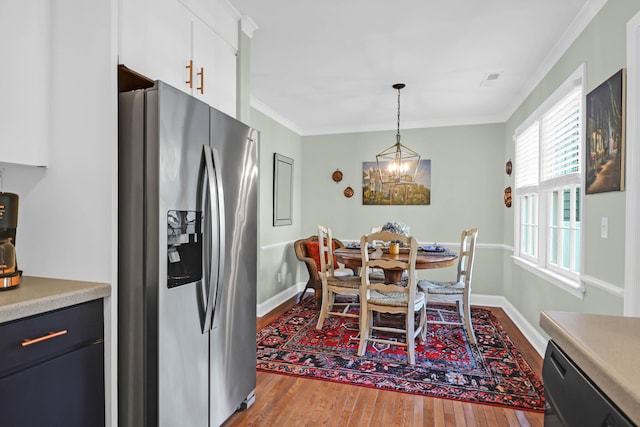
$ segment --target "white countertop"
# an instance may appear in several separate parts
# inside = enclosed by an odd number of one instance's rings
[[[19,287],[0,291],[0,323],[14,320],[66,307],[88,301],[109,296],[112,288],[109,284],[101,283],[22,276]]]
[[[627,417],[640,426],[640,318],[552,311],[542,311],[540,318],[540,325],[558,346],[620,409]]]

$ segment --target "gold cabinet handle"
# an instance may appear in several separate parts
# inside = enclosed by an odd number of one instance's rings
[[[20,344],[24,347],[43,341],[59,336],[66,334],[67,334],[68,330],[60,330],[62,331],[55,332],[51,332],[48,334],[37,338],[31,339],[26,339]]]
[[[196,90],[200,91],[201,94],[205,93],[204,92],[204,69],[202,66],[200,69],[200,72],[197,73],[198,76],[200,76],[200,87],[196,88]]]
[[[192,88],[193,84],[193,60],[189,60],[189,63],[185,68],[189,70],[189,81],[188,79],[185,83],[189,84],[189,88]]]

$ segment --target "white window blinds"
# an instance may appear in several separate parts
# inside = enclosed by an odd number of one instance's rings
[[[582,89],[580,87],[574,89],[566,96],[551,108],[542,118],[542,150],[543,154],[542,169],[542,180],[544,181],[561,176],[580,172],[580,124],[582,101]]]
[[[529,187],[538,185],[539,155],[539,124],[536,122],[516,137],[516,144],[515,182],[516,188]]]

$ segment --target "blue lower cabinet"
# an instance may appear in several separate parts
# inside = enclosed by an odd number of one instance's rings
[[[4,427],[61,426],[68,427],[105,426],[103,316],[102,299],[0,325],[0,424]]]

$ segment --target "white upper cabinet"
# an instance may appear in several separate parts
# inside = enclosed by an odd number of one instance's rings
[[[232,116],[236,116],[236,59],[239,17],[221,0],[212,2],[167,0],[124,0],[121,10],[120,62],[129,68],[153,80],[161,80],[202,100],[208,104]]]
[[[233,117],[236,117],[236,52],[229,44],[210,28],[196,18],[192,23],[192,31],[193,39],[192,54],[194,70],[194,94],[208,104]]]
[[[191,23],[183,6],[175,0],[122,0],[120,21],[121,25],[119,56],[119,62],[131,69],[153,80],[162,80],[176,87],[184,90],[185,60],[189,54],[191,43]]]
[[[33,0],[31,1],[0,1],[0,43],[2,55],[2,65],[0,69],[0,116],[2,120],[0,127],[0,163],[9,163],[38,166],[48,166],[48,154],[50,111],[50,2],[46,0]]]

